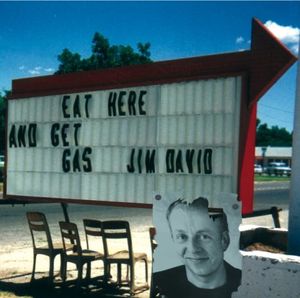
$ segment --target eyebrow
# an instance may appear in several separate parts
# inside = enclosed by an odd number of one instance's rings
[[[206,229],[202,229],[204,230],[197,230],[195,234],[202,233],[208,233],[213,231]],[[179,229],[175,229],[174,232],[178,232],[187,233],[187,234],[189,233],[185,230]]]

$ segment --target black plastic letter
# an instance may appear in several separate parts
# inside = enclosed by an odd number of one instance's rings
[[[84,165],[83,163],[83,168],[84,172],[91,172],[92,170],[92,165],[90,156],[92,153],[92,148],[88,147],[85,147],[82,155],[82,161],[86,163]]]
[[[114,92],[110,92],[109,94],[108,105],[108,112],[109,116],[116,116],[116,98],[117,94]]]
[[[71,154],[71,153],[70,149],[66,149],[63,151],[62,166],[63,170],[65,173],[70,172],[71,167],[70,166],[70,162],[69,158]]]
[[[18,143],[19,147],[23,147],[22,146],[26,147],[26,141],[25,137],[26,131],[26,125],[20,125],[18,129]]]
[[[119,116],[125,116],[125,112],[122,110],[123,104],[124,106],[123,98],[126,94],[126,91],[121,91],[119,92],[118,101],[118,110]]]
[[[143,95],[144,97],[147,93],[147,91],[143,90],[141,92],[140,90],[139,101],[138,99],[139,107],[139,114],[142,115],[146,115],[146,111],[143,108],[143,107],[145,103],[144,99],[143,101]]]
[[[81,118],[80,105],[80,96],[78,95],[77,94],[73,105],[73,114],[74,118],[78,118],[77,117]]]
[[[188,172],[191,173],[193,173],[193,160],[195,151],[193,148],[192,150],[188,149],[186,152],[186,163],[188,168]]]
[[[59,137],[57,131],[59,130],[60,126],[60,124],[58,123],[54,123],[51,128],[51,141],[52,145],[56,147],[57,146],[59,145]]]
[[[213,153],[212,149],[205,149],[204,152],[204,173],[207,174],[212,174],[212,153]]]
[[[127,164],[127,170],[129,173],[133,173],[135,170],[134,165],[134,161],[135,149],[132,149],[130,160],[130,164]]]
[[[129,115],[136,115],[136,110],[135,106],[136,98],[136,93],[135,91],[131,91],[129,92],[128,101],[128,107]]]
[[[79,153],[79,149],[76,149],[73,159],[73,172],[79,171],[79,172],[81,171],[80,164],[80,160],[79,162],[80,157]]]
[[[85,102],[85,109],[86,117],[89,118],[89,108],[88,110],[89,104],[88,106],[89,102],[89,101],[92,97],[92,95],[90,94],[86,94],[85,97],[86,101]]]
[[[148,150],[147,149],[145,162],[146,166],[146,173],[155,173],[155,156],[156,150]]]
[[[201,174],[201,168],[202,156],[202,152],[201,148],[198,152],[197,161],[198,173]]]
[[[75,123],[74,126],[74,130],[75,128],[74,132],[74,136],[75,146],[78,146],[78,131],[81,126],[81,123]]]
[[[166,153],[166,167],[167,173],[174,173],[174,160],[175,150],[173,149],[168,149]]]
[[[13,124],[10,131],[9,136],[9,147],[17,147],[15,131],[16,131],[15,125]]]
[[[179,151],[176,158],[176,171],[178,174],[179,170],[180,172],[184,172],[182,162],[182,152],[180,149]]]
[[[62,105],[62,109],[64,118],[70,118],[70,114],[67,111],[68,107],[67,100],[71,99],[70,98],[70,96],[69,95],[65,95],[64,97],[63,95]]]
[[[37,145],[37,140],[36,135],[37,129],[37,125],[36,123],[32,123],[30,124],[29,125],[28,134],[29,142],[29,146],[32,147],[36,147]]]

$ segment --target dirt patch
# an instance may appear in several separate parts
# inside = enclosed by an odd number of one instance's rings
[[[282,254],[286,252],[270,245],[267,245],[260,242],[256,242],[248,246],[243,250],[248,251],[263,251],[273,253],[280,253]]]

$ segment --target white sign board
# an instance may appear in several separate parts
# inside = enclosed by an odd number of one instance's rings
[[[168,191],[182,191],[186,197],[195,197],[198,193],[207,194],[208,198],[215,193],[237,191],[237,168],[242,77],[238,76],[158,85],[48,96],[8,100],[8,150],[7,195],[38,197],[152,204],[153,192],[162,193]]]

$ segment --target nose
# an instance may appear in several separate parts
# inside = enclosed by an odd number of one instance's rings
[[[204,251],[204,250],[203,246],[201,242],[198,238],[199,237],[193,237],[189,239],[189,240],[186,244],[186,248],[189,252],[194,253],[200,253]]]

